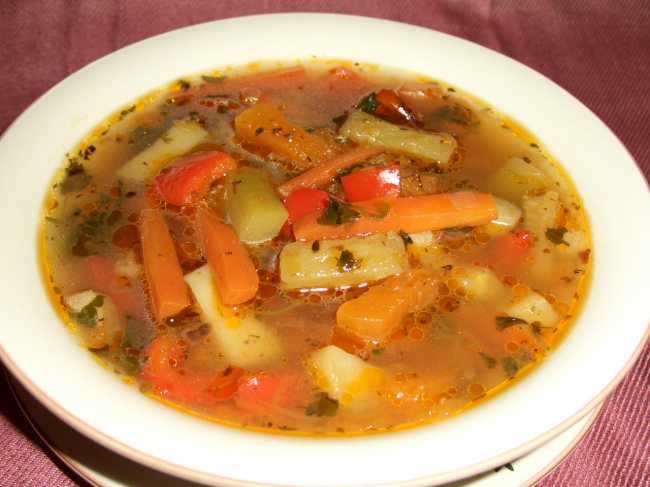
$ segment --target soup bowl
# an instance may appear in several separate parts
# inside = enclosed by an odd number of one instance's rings
[[[479,473],[525,454],[576,422],[608,394],[629,368],[647,337],[650,228],[641,224],[650,215],[650,197],[642,176],[625,148],[598,118],[562,88],[525,66],[476,44],[426,29],[376,19],[320,14],[284,14],[231,19],[193,26],[145,40],[100,59],[64,80],[39,99],[15,121],[0,140],[0,205],[6,233],[0,244],[3,273],[1,299],[0,356],[10,371],[41,403],[82,434],[133,460],[180,477],[215,485],[365,485],[372,484],[435,485]],[[62,325],[45,292],[38,255],[37,229],[46,189],[66,152],[108,115],[151,90],[189,74],[262,60],[307,60],[316,58],[353,60],[412,71],[444,81],[468,91],[526,127],[566,169],[582,197],[593,230],[593,277],[586,304],[564,342],[525,379],[483,404],[447,421],[392,433],[341,438],[270,435],[219,426],[152,401],[97,364]],[[620,236],[634,228],[634,239]]]

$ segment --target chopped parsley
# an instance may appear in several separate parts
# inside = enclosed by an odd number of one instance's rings
[[[325,210],[317,221],[319,224],[332,226],[341,224],[356,220],[360,217],[360,213],[349,205],[345,203],[330,199]]]
[[[337,262],[339,271],[344,272],[350,272],[355,269],[359,267],[359,262],[355,258],[352,252],[344,248],[341,252]]]
[[[433,114],[433,117],[448,122],[454,123],[466,127],[472,127],[477,125],[480,123],[475,118],[472,112],[464,106],[457,104],[445,105],[436,110]]]
[[[92,327],[96,326],[98,315],[97,309],[101,307],[104,303],[104,295],[97,295],[93,300],[82,308],[79,312],[75,313],[71,313],[72,318],[78,323],[83,326]]]
[[[382,347],[383,348],[376,348],[372,350],[372,354],[375,355],[380,355],[384,353],[386,349]]]
[[[547,239],[556,245],[563,244],[569,245],[569,243],[564,240],[564,236],[568,230],[564,227],[560,227],[558,228],[550,228],[546,229],[545,234]]]
[[[356,108],[361,110],[367,113],[373,114],[378,108],[378,103],[376,98],[376,94],[373,92],[368,95],[360,100],[356,107]]]
[[[324,393],[320,393],[317,397],[312,403],[308,405],[305,411],[307,416],[316,416],[321,417],[326,416],[330,417],[335,416],[338,410],[339,403],[335,400],[331,399]]]
[[[84,189],[88,185],[92,178],[87,173],[83,165],[75,159],[69,159],[69,163],[65,170],[65,178],[60,182],[59,187],[62,193],[66,194],[72,192],[78,192]]]
[[[504,371],[510,378],[514,377],[519,369],[519,366],[514,358],[510,357],[506,357],[501,359],[501,365]]]

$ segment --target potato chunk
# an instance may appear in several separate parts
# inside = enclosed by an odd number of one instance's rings
[[[233,309],[225,306],[220,302],[209,267],[205,265],[184,276],[201,310],[204,318],[209,324],[220,351],[231,364],[244,368],[249,369],[261,366],[279,359],[282,353],[282,345],[279,338],[274,330],[252,316],[247,315],[241,316],[236,314]]]
[[[285,246],[280,255],[280,272],[283,285],[287,288],[337,287],[375,281],[404,271],[408,265],[404,244],[401,238],[395,234],[337,240],[327,240],[315,242],[294,242]]]
[[[526,321],[531,324],[536,322],[542,327],[553,327],[559,322],[561,318],[546,299],[538,293],[534,292],[530,292],[522,298],[514,302],[505,312],[510,316],[518,318]]]
[[[349,405],[353,402],[378,390],[385,383],[385,374],[381,369],[369,365],[358,357],[348,353],[332,344],[310,354],[307,359],[307,366],[316,385],[331,398],[337,400],[342,405]]]

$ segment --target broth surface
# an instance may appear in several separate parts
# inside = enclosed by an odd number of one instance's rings
[[[80,342],[118,374],[152,396],[221,423],[267,431],[318,434],[353,434],[403,428],[449,417],[495,393],[547,355],[574,320],[586,292],[591,264],[589,226],[579,197],[565,173],[522,128],[479,101],[444,83],[372,66],[333,61],[283,67],[256,66],[185,78],[128,106],[110,118],[68,155],[48,194],[42,225],[45,272],[55,304]],[[353,161],[325,175],[324,168],[348,157]],[[307,171],[321,173],[318,182],[304,182]]]

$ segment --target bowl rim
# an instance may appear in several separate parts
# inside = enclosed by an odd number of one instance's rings
[[[19,367],[0,342],[0,357],[12,374],[33,395],[51,411],[68,424],[90,438],[106,446],[117,453],[158,470],[200,482],[219,482],[225,485],[240,486],[263,485],[286,485],[261,483],[224,477],[190,468],[158,458],[127,445],[98,430],[64,408],[36,385]],[[583,407],[567,419],[546,432],[521,445],[468,467],[410,480],[388,483],[382,485],[427,485],[454,480],[472,475],[502,464],[535,448],[575,423],[611,392],[633,365],[650,337],[650,328],[646,323],[646,329],[640,341],[623,366],[604,388]],[[97,63],[114,54],[163,37],[194,28],[228,21],[267,18],[278,18],[294,16],[307,16],[311,18],[326,17],[342,17],[363,22],[369,21],[378,23],[395,24],[433,32],[467,43],[477,45],[467,40],[421,27],[397,22],[366,17],[334,14],[318,14],[286,13],[248,16],[213,21],[177,29],[142,40],[106,55],[90,63],[74,74],[91,68]],[[12,122],[0,139],[0,144],[24,115],[32,109],[69,77],[67,77],[32,103],[28,109]],[[566,93],[563,89],[539,73],[535,73]],[[637,164],[636,166],[641,178],[645,180]],[[613,138],[618,141],[615,135],[609,131]],[[506,58],[521,66],[517,61]],[[582,104],[570,95],[576,103]],[[634,161],[633,157],[628,153],[630,160]],[[589,112],[604,125],[591,111]]]

